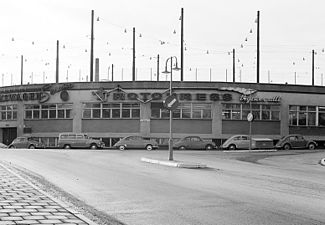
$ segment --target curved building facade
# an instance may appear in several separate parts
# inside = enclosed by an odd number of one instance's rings
[[[86,133],[91,137],[101,139],[109,147],[122,137],[129,135],[139,135],[156,139],[160,145],[167,145],[169,136],[169,111],[164,108],[163,101],[169,94],[169,82],[138,81],[134,82],[104,82],[36,84],[32,85],[13,86],[0,88],[0,142],[8,144],[17,136],[29,135],[42,141],[49,147],[56,147],[59,133],[64,132],[78,132]],[[314,86],[242,83],[204,82],[175,82],[173,84],[173,93],[175,93],[180,104],[173,112],[173,135],[176,139],[191,135],[197,135],[205,139],[211,139],[219,146],[224,139],[235,134],[249,134],[248,113],[252,112],[254,119],[252,123],[252,135],[277,139],[284,135],[295,133],[302,134],[320,142],[325,141],[325,88]]]

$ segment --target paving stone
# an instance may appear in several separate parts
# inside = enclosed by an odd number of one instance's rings
[[[4,220],[8,221],[23,220],[23,218],[22,217],[18,217],[8,216],[6,217],[2,217],[1,220],[6,221]]]
[[[8,215],[13,216],[18,216],[22,217],[26,216],[30,216],[30,214],[28,213],[14,212],[16,213],[11,213]]]
[[[22,179],[2,167],[0,162],[0,178],[1,176],[0,185],[0,225],[24,224],[27,225],[39,224],[46,225],[88,225],[88,224],[63,207],[45,194],[27,183]]]
[[[35,220],[23,220],[21,221],[16,221],[16,224],[22,224],[26,225],[35,224],[39,224],[39,222]]]
[[[41,224],[48,223],[57,224],[61,224],[63,223],[59,220],[53,220],[47,219],[49,220],[41,220],[39,221]]]
[[[0,221],[0,225],[8,225],[17,224],[15,222],[9,221]]]

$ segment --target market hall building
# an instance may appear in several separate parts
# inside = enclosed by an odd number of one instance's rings
[[[57,146],[58,136],[60,132],[69,132],[86,133],[91,137],[101,139],[109,148],[121,138],[130,135],[139,135],[157,140],[160,145],[167,145],[169,136],[169,111],[164,108],[163,102],[169,94],[169,82],[140,81],[126,82],[88,82],[41,84],[0,87],[0,142],[8,144],[18,136],[28,135],[40,140],[49,148]],[[172,130],[174,139],[195,135],[212,140],[219,146],[222,141],[235,134],[249,134],[248,112],[253,112],[252,132],[254,136],[276,139],[288,134],[299,133],[315,140],[322,144],[325,139],[325,87],[312,86],[277,84],[232,83],[218,82],[180,82],[174,81],[173,90],[180,104],[173,112],[173,123]]]

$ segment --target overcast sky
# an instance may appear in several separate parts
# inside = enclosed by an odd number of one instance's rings
[[[180,62],[180,22],[181,8],[184,7],[184,40],[186,50],[184,54],[184,80],[221,81],[232,81],[232,49],[236,49],[236,81],[249,82],[256,82],[256,25],[257,11],[260,11],[260,82],[310,84],[312,67],[311,58],[313,48],[315,52],[315,85],[322,85],[321,77],[325,72],[325,3],[321,0],[304,1],[300,0],[199,0],[121,0],[117,1],[105,0],[1,0],[0,27],[1,31],[0,42],[0,71],[2,78],[0,85],[20,84],[20,56],[24,55],[24,83],[55,82],[56,41],[60,40],[60,82],[73,81],[85,81],[90,69],[90,34],[91,10],[95,10],[95,22],[94,26],[95,40],[94,55],[100,62],[100,80],[111,79],[111,65],[114,64],[114,80],[131,80],[132,62],[132,27],[136,28],[136,63],[138,80],[156,79],[157,55],[160,54],[160,71],[164,70],[166,59],[171,56],[176,56]],[[170,79],[164,74],[160,73],[160,80]],[[179,73],[175,72],[175,80],[179,80]]]

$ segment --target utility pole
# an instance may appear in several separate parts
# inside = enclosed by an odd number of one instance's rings
[[[256,73],[257,77],[257,83],[259,83],[260,71],[260,11],[257,11],[257,69]]]
[[[226,71],[226,75],[225,73],[226,77],[225,76],[226,79],[226,83],[227,81],[227,68]],[[211,82],[211,79],[210,80]]]
[[[93,69],[94,53],[94,10],[92,10],[91,13],[91,41],[90,58],[90,82],[94,81],[93,80]]]
[[[235,62],[236,64],[235,59],[235,49],[233,49],[233,82],[236,82],[235,79],[236,81],[235,76]]]
[[[316,51],[312,50],[312,86],[314,86],[314,58],[315,52]]]
[[[159,53],[157,56],[157,81],[159,81]]]
[[[57,40],[57,44],[56,48],[57,46],[56,57],[56,83],[59,83],[59,40]]]
[[[184,26],[183,27],[184,19],[184,10],[185,9],[181,8],[181,80],[182,82],[184,78],[183,73],[184,69],[183,71],[184,65],[184,50],[183,46],[184,42],[184,28],[183,30]]]
[[[137,80],[135,78],[135,27],[133,27],[133,55],[132,59],[133,57],[132,68],[132,81],[133,81]]]
[[[23,85],[23,62],[24,58],[23,60],[23,55],[21,55],[21,85]]]
[[[112,75],[112,81],[114,81],[114,65],[112,63],[112,73],[111,71]]]

